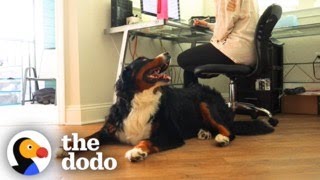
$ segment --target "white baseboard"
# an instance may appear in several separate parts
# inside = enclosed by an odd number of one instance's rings
[[[111,103],[92,104],[82,105],[71,105],[66,107],[66,114],[65,125],[84,125],[89,124],[100,123],[105,121],[105,117],[108,113],[113,103],[109,102]],[[222,95],[227,101],[230,94],[226,93],[222,93]]]
[[[79,105],[75,105],[67,106],[66,109],[66,118],[65,125],[78,125],[91,124],[95,123],[104,122],[104,117],[108,114],[109,110],[112,105],[112,103],[102,103],[100,104],[95,104]]]

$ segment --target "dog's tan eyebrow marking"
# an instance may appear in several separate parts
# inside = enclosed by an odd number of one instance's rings
[[[203,118],[204,122],[205,122],[209,123],[212,127],[217,129],[219,132],[221,134],[228,137],[231,135],[230,131],[225,127],[217,122],[214,118],[212,118],[210,111],[207,104],[203,102],[201,102],[200,105],[201,114]]]
[[[159,152],[159,148],[155,146],[153,146],[152,142],[149,140],[143,140],[139,142],[135,147],[135,148],[139,148],[144,151],[148,153],[148,154],[153,153]]]

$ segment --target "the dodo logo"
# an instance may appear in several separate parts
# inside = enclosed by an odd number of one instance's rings
[[[24,175],[30,176],[31,175],[35,175],[41,172],[46,168],[50,161],[51,157],[51,148],[49,143],[45,136],[35,131],[29,130],[27,131],[23,131],[15,135],[10,141],[7,150],[7,154],[8,160],[13,169],[20,173]]]

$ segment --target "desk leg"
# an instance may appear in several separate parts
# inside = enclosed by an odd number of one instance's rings
[[[192,48],[196,47],[197,43],[198,42],[194,41],[191,43],[191,48]]]
[[[125,57],[127,49],[128,38],[129,34],[128,35],[128,30],[125,30],[123,33],[123,35],[121,47],[119,58],[117,71],[116,80],[115,82],[117,82],[117,80],[118,80],[121,73],[123,69],[125,61]],[[115,104],[116,100],[116,94],[114,91],[113,101]]]

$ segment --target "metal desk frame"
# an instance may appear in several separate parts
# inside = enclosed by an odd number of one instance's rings
[[[121,48],[119,58],[117,70],[116,81],[117,81],[120,75],[125,64],[125,56],[127,51],[128,41],[130,34],[151,38],[158,38],[171,41],[180,42],[186,42],[191,43],[191,47],[195,47],[197,43],[206,41],[207,43],[212,36],[212,31],[195,28],[187,24],[183,24],[181,23],[168,20],[153,20],[155,21],[144,22],[136,24],[126,25],[121,26],[117,27],[111,27],[109,30],[105,30],[105,33],[115,34],[116,33],[123,33]],[[282,28],[274,29],[272,38],[273,37],[277,39],[299,37],[315,35],[320,35],[320,23],[315,23],[317,24],[299,25],[301,26]],[[190,36],[172,36],[174,37],[167,36],[160,33],[154,33],[144,32],[140,30],[167,26],[180,30],[186,30],[191,32]],[[174,35],[178,32],[167,30],[166,33],[169,34]],[[196,36],[200,34],[200,37]],[[115,102],[115,95],[114,100]]]
[[[312,24],[308,24],[290,27],[286,27],[282,28],[274,29],[272,38],[273,37],[277,39],[282,39],[291,38],[302,37],[320,35],[320,23],[316,23]],[[298,81],[284,81],[284,83],[299,83],[297,84],[304,83],[319,83],[319,81],[309,75],[301,66],[304,65],[313,64],[313,62],[295,62],[293,63],[284,63],[283,66],[292,66],[289,70],[284,76],[284,78],[295,68],[299,68],[306,76],[312,80],[311,82],[307,81],[306,82]]]

